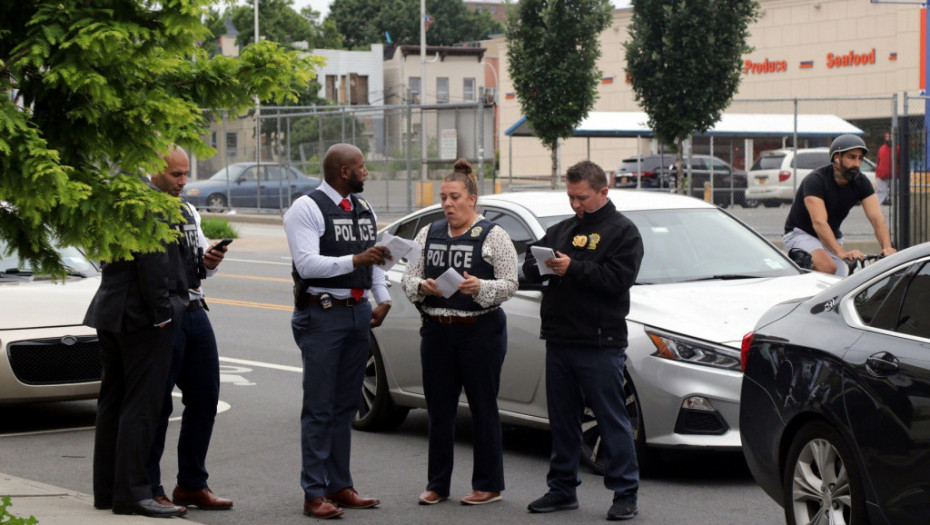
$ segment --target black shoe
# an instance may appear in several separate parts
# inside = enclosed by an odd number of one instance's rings
[[[151,499],[146,499],[131,503],[120,503],[122,504],[113,503],[113,514],[130,515],[140,515],[149,517],[164,518],[176,517],[181,515],[181,508],[176,506],[163,505]]]
[[[614,501],[607,514],[607,520],[615,521],[632,519],[638,512],[636,501],[627,498]]]
[[[576,498],[567,496],[558,496],[548,491],[545,495],[530,503],[527,508],[532,513],[547,513],[562,510],[572,510],[577,509],[579,505]]]

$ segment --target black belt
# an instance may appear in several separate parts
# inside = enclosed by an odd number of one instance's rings
[[[187,309],[188,312],[195,311],[205,307],[203,299],[197,299],[189,302]]]
[[[352,307],[360,302],[351,297],[345,299],[329,298],[329,302],[333,305],[337,305],[341,306]],[[312,295],[308,294],[309,302],[312,303],[319,304],[321,301],[321,295]]]
[[[432,320],[444,324],[476,324],[480,316],[496,311],[497,307],[494,308],[476,316],[462,316],[440,315],[431,315],[427,316]]]

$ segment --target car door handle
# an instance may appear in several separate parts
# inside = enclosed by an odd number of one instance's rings
[[[868,357],[866,363],[866,367],[869,372],[876,376],[886,376],[894,374],[899,371],[899,361],[897,357],[888,352],[879,352]]]

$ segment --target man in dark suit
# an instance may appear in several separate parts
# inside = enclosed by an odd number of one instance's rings
[[[94,506],[99,509],[111,509],[116,514],[137,514],[160,517],[181,516],[182,508],[155,503],[145,467],[161,407],[171,362],[175,322],[181,318],[188,304],[187,285],[177,243],[164,244],[164,250],[156,253],[135,253],[131,259],[111,262],[103,266],[101,284],[85,316],[84,324],[97,329],[101,348],[102,378],[97,411],[94,456]]]

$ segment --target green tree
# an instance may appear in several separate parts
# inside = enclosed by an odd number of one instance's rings
[[[627,69],[636,98],[649,118],[649,124],[660,141],[675,144],[677,151],[677,173],[683,173],[683,142],[695,133],[706,131],[719,120],[723,111],[730,103],[740,81],[743,55],[752,50],[746,43],[750,24],[758,18],[758,2],[747,0],[633,0],[633,15],[629,30],[630,40],[625,44]],[[679,192],[686,192],[685,184],[679,184]]]
[[[209,55],[195,44],[208,36],[202,18],[212,0],[93,0],[33,0],[0,3],[0,73],[5,80],[0,84],[0,199],[0,239],[39,270],[63,275],[64,266],[52,246],[57,243],[82,246],[93,259],[112,260],[128,258],[132,252],[158,250],[161,241],[175,238],[176,233],[155,217],[181,218],[176,197],[149,190],[137,174],[159,171],[164,165],[158,154],[176,143],[205,158],[216,152],[202,141],[207,121],[203,108],[216,115],[224,108],[234,114],[252,106],[254,97],[284,101],[309,83],[320,60],[284,50],[270,41],[244,48],[239,58]]]
[[[509,14],[506,34],[508,45],[508,70],[523,113],[537,136],[551,152],[552,164],[552,188],[556,187],[559,179],[557,157],[559,141],[572,135],[575,128],[587,115],[597,98],[597,89],[601,74],[596,65],[600,52],[598,35],[610,25],[612,7],[608,0],[521,0],[518,7]]]
[[[337,31],[334,22],[319,22],[320,13],[307,6],[299,12],[293,9],[293,0],[259,0],[259,31],[262,37],[288,47],[295,42],[307,41],[309,49],[339,49],[343,47],[341,34]],[[228,15],[239,32],[236,42],[241,46],[254,42],[254,0],[248,0],[247,5],[234,6],[224,14],[223,20]]]
[[[344,39],[345,45],[350,48],[366,47],[373,43],[386,42],[385,32],[389,33],[393,44],[420,45],[420,0],[387,0],[376,2],[369,0],[333,0],[327,20],[334,20]],[[426,32],[427,45],[446,45],[487,39],[488,35],[502,32],[504,27],[486,11],[468,9],[462,0],[426,0],[426,12],[433,20]]]

